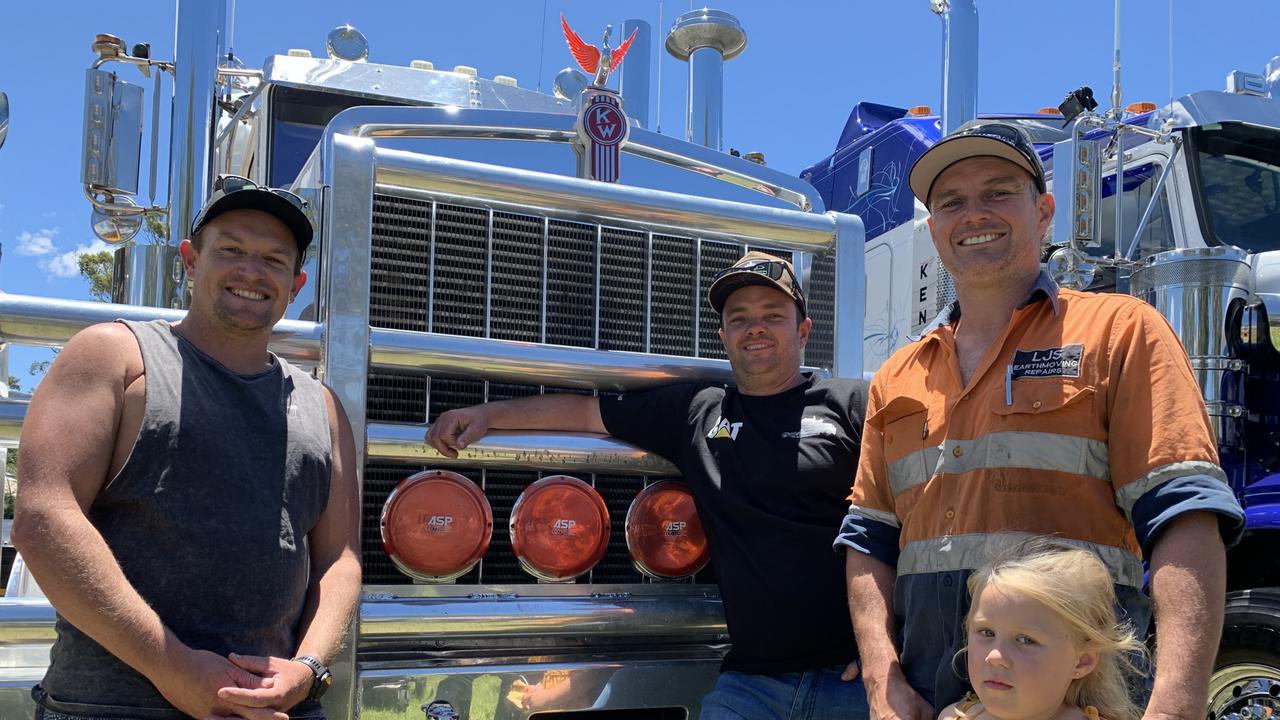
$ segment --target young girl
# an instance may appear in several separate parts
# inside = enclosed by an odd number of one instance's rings
[[[1105,566],[1091,552],[1060,544],[1039,541],[1023,547],[1012,559],[998,560],[973,573],[968,584],[972,602],[965,624],[967,635],[967,664],[970,682],[976,693],[942,711],[939,720],[1138,720],[1141,712],[1131,699],[1126,679],[1133,667],[1130,657],[1146,651],[1130,629],[1117,623],[1113,582]]]

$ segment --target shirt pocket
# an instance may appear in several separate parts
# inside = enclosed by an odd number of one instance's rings
[[[987,444],[988,461],[995,465],[1062,472],[1108,479],[1109,471],[1107,442],[1093,438],[1105,437],[1099,432],[1101,421],[1095,408],[1096,389],[1089,385],[1079,385],[1058,379],[1039,379],[1014,383],[1011,404],[1003,396],[994,403],[993,410],[999,420]]]
[[[993,409],[995,414],[1009,418],[1021,416],[1040,416],[1035,421],[1038,425],[1049,420],[1049,415],[1059,418],[1078,415],[1092,416],[1095,388],[1090,385],[1079,385],[1058,379],[1035,379],[1030,380],[1013,381],[1010,393],[998,399]]]
[[[916,399],[898,398],[889,403],[867,422],[874,422],[883,434],[886,469],[893,496],[897,497],[907,490],[924,483],[932,476],[938,460],[939,450],[928,442],[929,432],[929,414],[925,405]]]

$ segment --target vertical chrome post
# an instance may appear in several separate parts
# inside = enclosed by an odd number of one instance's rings
[[[321,282],[317,294],[322,332],[319,369],[321,378],[339,399],[348,418],[354,438],[355,457],[350,460],[356,471],[358,497],[362,495],[367,439],[367,388],[369,364],[372,225],[375,163],[373,140],[342,135],[326,135],[322,158],[324,187],[323,220],[319,240]],[[323,701],[328,718],[347,719],[355,717],[358,617],[349,630],[351,641],[346,643],[333,664],[334,682]]]
[[[649,105],[650,97],[650,76],[652,35],[649,23],[639,19],[628,19],[623,21],[620,41],[624,40],[634,31],[636,36],[619,71],[619,90],[623,100],[623,107],[629,117],[637,121],[640,127],[647,129],[650,125]]]
[[[837,377],[858,378],[863,377],[863,331],[865,292],[865,267],[864,263],[865,231],[861,219],[855,215],[828,211],[827,216],[835,220],[835,294],[833,374]]]
[[[212,154],[216,80],[226,18],[226,0],[180,0],[178,4],[175,43],[175,71],[171,125],[171,139],[168,176],[170,188],[169,241],[174,244],[187,236],[196,214],[208,195],[212,179]]]
[[[723,116],[723,63],[741,54],[747,43],[745,31],[734,16],[725,11],[705,9],[686,12],[677,19],[666,39],[666,49],[672,56],[689,63],[689,86],[686,140],[718,150],[722,150]]]
[[[940,16],[943,24],[943,64],[941,117],[943,134],[949,134],[961,125],[976,117],[976,103],[978,79],[978,38],[979,34],[978,13],[974,0],[931,0],[932,10]]]

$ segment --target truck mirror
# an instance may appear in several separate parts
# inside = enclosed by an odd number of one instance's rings
[[[86,74],[82,170],[81,181],[96,190],[119,195],[137,194],[138,186],[143,117],[143,89],[139,86],[131,85],[121,80],[113,73],[96,69],[89,69]]]
[[[9,101],[6,93],[0,91],[0,147],[3,146],[7,133],[9,121]]]
[[[1069,246],[1060,248],[1053,252],[1047,260],[1047,271],[1052,279],[1062,287],[1077,290],[1084,290],[1092,284],[1096,271],[1096,265],[1090,262],[1087,255],[1077,248]]]
[[[95,235],[104,242],[111,245],[116,245],[130,241],[139,233],[144,223],[144,214],[135,201],[127,196],[113,196],[107,193],[104,203],[105,207],[95,204],[91,212],[91,226]]]

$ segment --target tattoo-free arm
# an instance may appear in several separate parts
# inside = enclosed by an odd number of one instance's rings
[[[1209,512],[1189,512],[1171,520],[1156,539],[1151,556],[1151,591],[1156,621],[1156,675],[1151,698],[1144,717],[1193,720],[1203,717],[1208,694],[1208,681],[1221,637],[1226,580],[1225,552],[1217,515]]]
[[[492,430],[500,429],[538,430],[603,433],[607,432],[601,417],[599,401],[596,397],[572,394],[550,394],[489,403],[450,411],[441,414],[429,429],[426,442],[447,457],[457,457],[457,450],[465,448]]]
[[[894,625],[892,602],[895,574],[893,569],[879,559],[855,550],[846,549],[846,574],[848,586],[848,601],[867,693],[871,720],[932,720],[933,707],[910,687],[903,675],[894,641]]]

